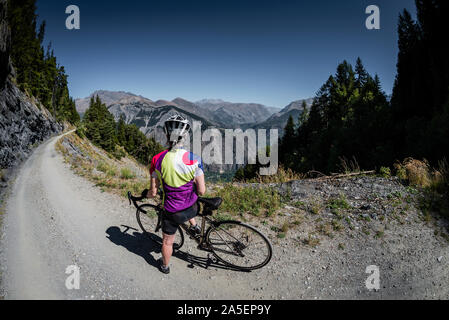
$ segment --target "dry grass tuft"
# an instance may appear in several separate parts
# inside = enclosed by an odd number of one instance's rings
[[[340,172],[346,174],[353,173],[357,173],[361,172],[360,166],[359,165],[355,157],[354,157],[350,160],[349,160],[345,157],[341,157],[339,158],[340,162],[339,169],[340,167]]]
[[[281,165],[275,175],[272,175],[262,176],[258,174],[257,177],[248,180],[247,183],[259,183],[264,184],[281,183],[285,183],[290,181],[301,180],[305,178],[306,177],[302,174],[294,172],[291,168],[285,169]]]
[[[411,158],[407,158],[401,163],[397,162],[394,166],[396,170],[396,175],[403,180],[408,181],[410,185],[422,187],[426,188],[431,186],[432,182],[432,175],[430,169],[429,163],[425,159],[421,161]]]
[[[440,161],[439,164],[439,168],[433,171],[432,174],[432,189],[442,194],[448,194],[449,192],[449,164],[445,158],[444,160]]]

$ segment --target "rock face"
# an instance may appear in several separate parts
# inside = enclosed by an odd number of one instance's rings
[[[7,168],[13,166],[27,157],[33,146],[43,141],[53,134],[62,130],[62,125],[56,122],[47,110],[43,107],[38,107],[35,102],[18,89],[12,80],[12,74],[13,68],[10,61],[10,31],[6,19],[6,0],[0,0],[0,105],[0,168]]]
[[[0,0],[0,89],[2,89],[7,77],[11,70],[10,56],[10,34],[6,20],[6,0]]]
[[[117,92],[113,91],[99,90],[94,92],[88,97],[81,99],[76,99],[76,106],[77,110],[80,114],[84,114],[88,108],[90,103],[90,98],[95,97],[98,95],[102,101],[104,103],[108,106],[119,103],[124,104],[140,103],[149,105],[154,106],[154,102],[151,100],[128,92],[118,91]]]
[[[272,107],[268,107],[264,105],[253,103],[232,103],[217,99],[204,99],[195,103],[202,108],[211,112],[213,116],[212,120],[222,123],[226,127],[230,126],[235,128],[247,125],[259,123],[266,120],[274,113],[276,109]]]
[[[8,79],[0,93],[0,168],[6,168],[14,165],[27,157],[33,146],[43,141],[53,134],[62,131],[62,126],[54,120],[45,108],[40,109]]]

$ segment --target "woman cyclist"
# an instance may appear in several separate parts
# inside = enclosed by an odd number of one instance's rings
[[[206,188],[202,162],[201,158],[188,151],[183,148],[183,144],[190,129],[189,121],[180,115],[177,113],[164,122],[164,130],[168,140],[169,148],[153,157],[150,168],[151,178],[151,186],[147,196],[150,198],[156,197],[159,186],[162,186],[163,196],[163,203],[165,211],[163,215],[162,222],[163,241],[162,244],[162,257],[159,261],[159,270],[164,273],[168,274],[170,272],[169,263],[173,250],[173,243],[175,238],[175,234],[180,224],[189,221],[193,232],[199,233],[200,229],[194,218],[198,212],[198,205],[197,203],[198,195],[204,195]]]

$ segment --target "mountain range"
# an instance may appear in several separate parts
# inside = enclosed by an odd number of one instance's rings
[[[308,108],[312,104],[313,99],[294,101],[283,109],[276,108],[254,103],[234,103],[216,99],[205,99],[193,102],[180,98],[173,99],[172,101],[160,100],[155,101],[129,92],[100,90],[94,92],[88,97],[76,100],[76,109],[82,116],[87,109],[91,98],[97,96],[104,102],[117,122],[122,116],[127,124],[135,124],[146,136],[156,138],[154,139],[163,145],[167,144],[163,128],[164,121],[173,113],[179,113],[191,121],[200,121],[203,130],[212,127],[219,129],[223,136],[223,129],[240,129],[245,130],[249,128],[260,129],[279,129],[279,136],[281,136],[284,128],[291,115],[296,121],[303,110],[303,101],[305,101]],[[231,172],[239,168],[237,164],[204,164],[207,171],[220,173]],[[246,148],[257,145],[254,141],[248,141]],[[207,143],[202,141],[203,149]],[[233,152],[235,157],[235,145]],[[223,143],[223,154],[225,147]]]
[[[283,109],[273,114],[266,120],[253,126],[255,128],[266,128],[279,129],[281,135],[287,123],[291,115],[296,123],[298,119],[303,112],[304,111],[303,106],[304,101],[308,109],[312,105],[314,98],[310,98],[308,99],[298,100],[291,103]]]
[[[205,99],[193,102],[180,98],[173,99],[172,101],[162,100],[155,101],[129,92],[100,90],[94,92],[88,97],[76,100],[77,111],[82,115],[87,110],[91,97],[98,96],[106,105],[117,121],[122,115],[127,123],[136,124],[145,135],[155,137],[159,142],[163,142],[165,138],[162,129],[163,122],[174,112],[180,113],[190,120],[202,121],[203,127],[214,127],[223,129],[228,128],[232,129],[239,128],[245,129],[250,128],[263,128],[268,129],[275,128],[282,131],[291,115],[296,121],[303,111],[302,105],[304,100],[308,108],[313,103],[313,99],[298,100],[291,103],[283,109],[263,105],[255,103],[234,103],[216,99]]]

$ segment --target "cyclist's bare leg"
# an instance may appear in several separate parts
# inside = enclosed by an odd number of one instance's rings
[[[163,234],[163,238],[162,249],[161,249],[163,260],[164,266],[168,266],[169,262],[173,252],[173,245],[175,237],[175,235],[168,235],[164,233]]]

